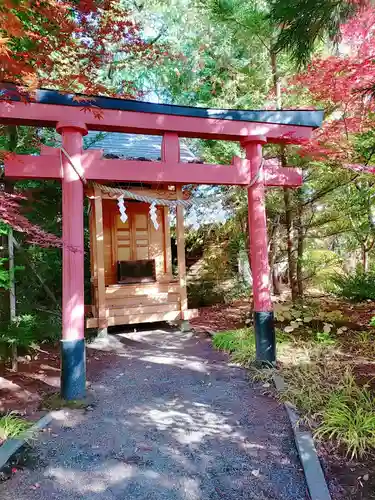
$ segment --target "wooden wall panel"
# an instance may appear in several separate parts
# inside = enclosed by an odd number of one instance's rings
[[[169,209],[170,208],[166,207],[161,208],[163,215],[163,220],[164,242],[164,270],[166,279],[172,280],[173,276],[172,267],[172,258],[171,239],[170,226],[169,213]]]
[[[96,243],[95,247],[97,286],[97,309],[99,320],[99,329],[107,329],[106,316],[105,291],[105,272],[104,249],[104,233],[103,208],[100,188],[95,187],[94,192],[95,196],[94,200],[95,212],[95,233]]]
[[[150,258],[155,259],[155,265],[156,277],[157,281],[161,281],[165,276],[165,261],[164,246],[165,248],[164,234],[163,213],[160,207],[157,210],[157,219],[160,227],[156,230],[152,222],[149,224],[150,230]]]
[[[114,216],[116,212],[117,206],[115,201],[109,200],[103,200],[103,212],[104,246],[104,253],[105,275],[105,282],[106,286],[117,283],[116,270],[116,263],[113,254],[113,246],[114,220]]]

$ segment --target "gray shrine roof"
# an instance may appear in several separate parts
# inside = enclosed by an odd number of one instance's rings
[[[104,156],[115,158],[130,158],[134,159],[139,158],[156,161],[161,159],[161,150],[162,136],[156,136],[120,133],[118,132],[100,133],[90,130],[85,138],[85,142],[87,149],[100,149],[104,151]],[[192,152],[187,145],[185,141],[181,138],[180,143],[180,154],[182,162],[196,161],[197,157]]]

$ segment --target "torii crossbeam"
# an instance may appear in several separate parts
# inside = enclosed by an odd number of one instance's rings
[[[62,145],[74,164],[58,149],[43,147],[40,156],[12,155],[5,161],[5,176],[15,179],[61,179],[63,195],[63,313],[61,393],[65,399],[78,399],[85,395],[84,315],[83,190],[82,179],[101,181],[170,183],[175,185],[190,184],[209,184],[240,185],[248,188],[248,201],[250,242],[250,258],[253,280],[254,315],[257,359],[262,362],[274,363],[276,358],[274,323],[270,291],[265,200],[265,188],[269,186],[298,187],[302,182],[301,171],[291,168],[284,168],[270,161],[263,162],[262,147],[267,142],[292,143],[309,137],[313,129],[320,126],[323,116],[322,111],[271,111],[215,110],[148,103],[110,98],[68,95],[49,90],[39,90],[26,104],[13,92],[9,95],[5,85],[0,103],[0,123],[53,127],[62,135]],[[161,162],[103,159],[100,151],[83,151],[83,138],[88,130],[109,131],[163,135]],[[207,139],[238,141],[246,151],[246,159],[234,158],[231,165],[186,164],[180,162],[179,137],[195,137]]]

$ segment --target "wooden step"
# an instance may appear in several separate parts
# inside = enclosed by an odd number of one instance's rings
[[[106,297],[106,308],[119,307],[133,307],[138,306],[159,305],[163,305],[171,303],[176,303],[180,302],[180,294],[174,293],[163,292],[158,294],[154,296],[142,295],[138,295],[135,297]]]
[[[139,314],[149,314],[151,315],[155,313],[160,313],[172,311],[180,311],[180,303],[175,303],[160,305],[159,304],[150,306],[125,307],[118,307],[106,309],[106,313],[107,317],[118,316],[132,315]]]
[[[108,326],[122,325],[135,324],[156,322],[163,321],[172,321],[179,320],[181,316],[181,311],[169,311],[167,312],[162,312],[150,314],[130,314],[122,316],[114,316],[107,318]],[[98,327],[98,318],[88,318],[86,322],[87,328],[94,328]]]
[[[134,297],[140,295],[151,297],[156,296],[161,293],[179,293],[180,289],[179,283],[146,283],[142,284],[117,285],[111,285],[106,288],[106,298]]]

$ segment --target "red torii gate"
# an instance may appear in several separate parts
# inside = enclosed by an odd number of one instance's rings
[[[262,147],[265,143],[292,143],[309,137],[313,129],[321,125],[324,112],[307,110],[257,111],[235,110],[216,110],[149,103],[101,97],[75,96],[48,90],[38,90],[26,103],[14,92],[7,94],[7,88],[3,87],[0,105],[0,123],[55,128],[62,135],[62,145],[70,159],[58,149],[42,148],[40,156],[16,155],[5,161],[5,175],[10,178],[60,179],[62,184],[63,238],[63,318],[61,372],[61,394],[66,399],[82,398],[85,393],[84,298],[84,275],[83,178],[94,181],[160,182],[174,184],[208,184],[241,185],[248,188],[248,205],[250,236],[250,257],[253,280],[254,314],[257,359],[262,362],[276,362],[275,339],[273,314],[270,293],[265,200],[265,187],[272,186],[296,187],[302,184],[301,172],[296,169],[286,168],[267,162],[263,166]],[[88,130],[113,131],[132,133],[163,135],[161,162],[103,159],[100,151],[83,150],[83,137]],[[186,164],[180,162],[179,136],[240,142],[246,153],[246,159],[234,158],[231,165]]]

